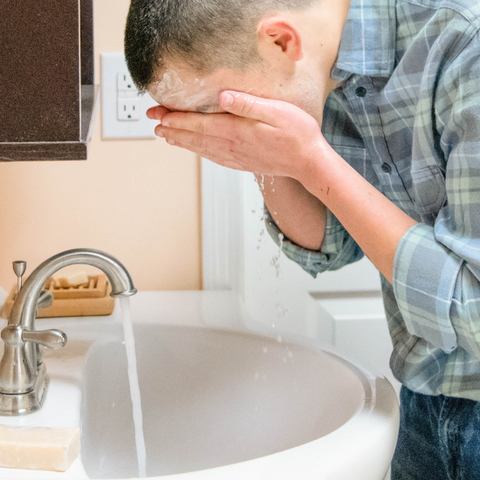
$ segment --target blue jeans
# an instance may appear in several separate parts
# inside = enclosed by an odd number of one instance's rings
[[[392,463],[392,480],[480,480],[480,403],[471,400],[442,396],[431,396],[419,394],[402,387],[400,398],[400,429],[398,442]]]

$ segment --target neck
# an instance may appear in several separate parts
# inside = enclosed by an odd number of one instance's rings
[[[312,103],[309,113],[321,124],[323,117],[323,108],[329,94],[341,84],[332,80],[330,76],[331,71],[338,57],[343,30],[350,10],[350,0],[321,0],[313,7],[306,12],[296,14],[302,17],[296,25],[301,25],[304,53],[304,59],[299,62],[298,66],[306,72],[310,72],[310,77],[315,80],[317,97],[320,101]]]

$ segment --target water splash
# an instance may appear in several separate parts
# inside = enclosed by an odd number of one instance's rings
[[[120,298],[120,304],[122,311],[124,333],[128,364],[128,375],[130,387],[130,391],[133,407],[133,414],[138,465],[139,478],[146,478],[146,450],[143,429],[143,418],[141,404],[141,398],[137,371],[137,367],[134,337],[129,298]]]
[[[260,231],[260,238],[258,240],[257,250],[259,250],[261,247],[262,242],[265,235],[265,229],[262,229],[261,233]]]
[[[261,179],[259,185],[261,191],[263,192],[265,189],[265,175],[262,174],[260,175]]]
[[[275,267],[276,271],[276,277],[278,278],[280,274],[280,260],[283,249],[284,240],[285,238],[283,234],[279,233],[278,237],[280,242],[278,254],[273,257],[271,261],[271,265]]]

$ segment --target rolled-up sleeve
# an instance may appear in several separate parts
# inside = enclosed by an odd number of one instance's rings
[[[265,205],[266,222],[266,226],[270,235],[279,247],[283,236],[283,251],[288,258],[295,262],[311,275],[315,278],[319,273],[337,270],[344,266],[355,262],[359,260],[364,256],[363,252],[357,244],[344,228],[334,215],[327,208],[327,218],[324,239],[320,251],[315,251],[304,248],[296,244],[285,236],[273,219],[267,207]]]
[[[438,123],[441,128],[440,145],[447,163],[445,181],[447,201],[436,219],[434,226],[419,224],[410,229],[400,242],[395,255],[393,285],[397,302],[409,332],[426,340],[434,346],[449,353],[460,346],[480,360],[480,92],[478,85],[480,78],[480,42],[478,36],[451,66],[442,81],[437,116]]]

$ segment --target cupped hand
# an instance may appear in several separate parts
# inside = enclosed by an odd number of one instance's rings
[[[166,139],[168,143],[190,150],[222,166],[249,172],[291,177],[300,181],[310,174],[315,163],[319,161],[328,147],[316,120],[298,107],[282,101],[265,99],[242,93],[227,91],[220,94],[220,106],[228,113],[212,114],[171,112],[164,107],[157,107],[149,110],[148,116],[161,122],[154,131],[157,135]]]

